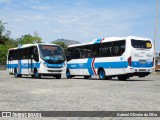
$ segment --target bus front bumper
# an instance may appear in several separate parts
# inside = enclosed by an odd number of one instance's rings
[[[51,75],[51,74],[55,75],[53,74],[61,74],[66,73],[66,64],[64,67],[60,68],[48,68],[43,65],[41,65],[39,70],[38,73],[41,74],[46,74],[47,76],[47,74]]]

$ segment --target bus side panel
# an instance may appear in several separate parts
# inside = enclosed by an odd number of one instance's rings
[[[73,59],[69,61],[68,60],[67,67],[69,70],[71,75],[84,75],[84,70],[85,66],[87,63],[87,59]]]
[[[14,74],[14,70],[15,68],[18,69],[18,60],[13,60],[11,61],[7,61],[7,69],[10,74]]]
[[[95,61],[94,66],[96,70],[96,74],[98,74],[98,70],[101,68],[103,68],[105,72],[106,76],[121,74],[124,74],[125,66],[125,61],[126,63],[125,58],[124,56],[119,56],[117,57],[108,57],[96,58]]]
[[[26,60],[21,60],[21,65],[20,70],[21,68],[21,74],[33,74],[33,72],[31,72],[31,66],[33,68],[37,68],[38,69],[40,65],[39,64],[41,63],[38,63],[33,60],[33,61],[31,64],[29,61],[30,59]]]

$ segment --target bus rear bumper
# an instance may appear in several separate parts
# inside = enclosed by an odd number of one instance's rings
[[[148,72],[152,73],[154,70],[154,68],[133,68],[133,71],[136,72]]]
[[[154,71],[154,68],[153,67],[145,68],[137,68],[129,67],[129,69],[127,70],[129,74],[131,77],[134,76],[144,77],[149,75],[150,74]]]

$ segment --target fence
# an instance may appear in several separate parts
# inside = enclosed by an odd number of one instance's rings
[[[0,62],[0,70],[6,70],[6,61],[2,62]]]

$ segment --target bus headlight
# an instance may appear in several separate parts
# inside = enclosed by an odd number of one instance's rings
[[[62,67],[65,67],[66,66],[66,62],[65,61]]]

